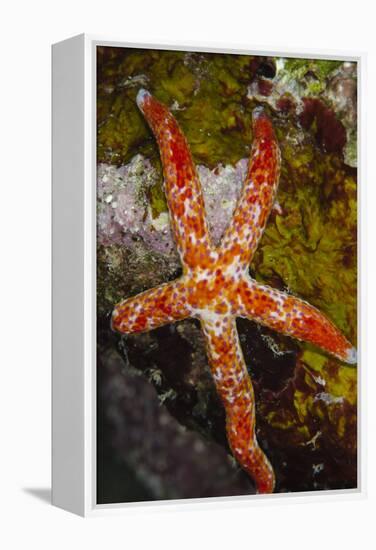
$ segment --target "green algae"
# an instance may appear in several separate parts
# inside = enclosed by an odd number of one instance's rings
[[[352,341],[356,341],[356,244],[357,210],[356,203],[357,185],[353,174],[349,173],[340,158],[336,155],[325,154],[311,142],[307,135],[298,141],[299,129],[289,124],[283,133],[278,131],[282,155],[282,170],[278,197],[278,201],[282,209],[282,215],[277,214],[268,224],[252,265],[258,279],[266,283],[276,276],[282,281],[285,288],[312,303],[327,314]]]
[[[357,282],[356,249],[357,208],[356,203],[357,184],[353,173],[349,172],[337,155],[323,153],[306,135],[298,141],[297,136],[300,130],[289,123],[284,132],[279,132],[282,155],[282,171],[278,199],[282,212],[269,221],[251,267],[259,281],[275,285],[275,280],[279,281],[281,288],[306,300],[326,314],[356,346],[357,311],[356,292]],[[304,343],[298,343],[303,353],[300,365],[314,372],[326,388],[322,390],[311,374],[306,374],[303,388],[295,389],[293,401],[286,402],[285,407],[281,406],[276,419],[268,415],[269,406],[265,403],[265,413],[273,426],[287,433],[291,432],[292,415],[297,431],[290,436],[293,443],[297,437],[302,445],[315,435],[319,418],[325,428],[327,422],[336,434],[336,444],[340,446],[347,445],[346,438],[353,432],[356,415],[357,376],[356,370],[328,357],[324,352]],[[325,403],[314,399],[321,390],[334,398]],[[341,396],[349,407],[339,413],[341,405],[335,400]]]
[[[243,102],[247,102],[247,84],[254,74],[252,66],[253,57],[189,53],[168,51],[130,50],[125,54],[124,50],[114,49],[110,52],[100,48],[98,52],[98,74],[99,82],[97,98],[98,114],[97,158],[99,162],[126,163],[137,152],[159,159],[158,150],[143,118],[136,106],[135,97],[141,84],[148,87],[155,96],[174,110],[189,143],[195,160],[214,167],[219,162],[232,164],[247,154],[250,140],[250,119],[251,111],[244,108]]]
[[[161,185],[153,185],[150,189],[149,197],[153,218],[157,218],[161,213],[169,211],[168,210],[165,194],[163,190]]]
[[[308,73],[313,73],[317,78],[322,80],[328,78],[329,75],[340,66],[344,62],[337,60],[315,59],[289,58],[285,60],[284,70],[289,73],[290,77],[298,81],[299,81],[306,77]]]
[[[308,96],[318,96],[324,91],[329,77],[340,67],[343,62],[339,61],[331,60],[287,58],[284,61],[278,74],[278,78],[287,82],[293,83],[295,88],[299,90],[299,94],[303,97]]]

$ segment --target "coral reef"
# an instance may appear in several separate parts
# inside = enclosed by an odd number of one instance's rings
[[[161,187],[162,175],[157,148],[134,102],[139,86],[149,86],[160,100],[170,105],[185,132],[200,174],[212,233],[217,241],[231,216],[242,180],[252,139],[250,122],[252,109],[261,103],[269,110],[282,152],[282,170],[277,202],[251,266],[251,274],[259,281],[296,294],[317,306],[356,344],[356,102],[356,63],[351,63],[160,51],[100,48],[98,54],[98,220],[97,290],[99,335],[98,370],[105,369],[109,354],[103,352],[110,344],[124,356],[124,373],[131,366],[145,375],[163,400],[163,405],[179,423],[201,434],[205,444],[212,439],[226,449],[224,416],[209,374],[202,340],[194,321],[183,321],[175,329],[161,328],[150,334],[116,338],[109,329],[109,316],[115,302],[177,276],[181,269],[167,223],[167,208]],[[278,335],[248,321],[237,322],[244,355],[256,389],[258,438],[275,466],[279,492],[352,487],[356,485],[356,370],[330,358],[316,349]],[[114,402],[108,394],[103,413],[107,419]],[[118,448],[110,435],[103,435],[102,443]],[[142,498],[160,498],[151,490]]]

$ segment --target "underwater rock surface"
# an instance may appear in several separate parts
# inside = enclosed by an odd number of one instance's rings
[[[138,371],[128,365],[124,368],[124,360],[111,346],[102,353],[103,360],[100,365],[99,424],[100,433],[111,431],[111,447],[102,448],[102,455],[107,454],[109,460],[104,462],[99,492],[101,502],[121,502],[125,500],[140,500],[140,494],[145,499],[170,499],[249,494],[253,492],[252,484],[247,475],[239,467],[225,448],[204,438],[196,430],[188,430],[163,406],[164,394],[158,395],[148,380],[152,379],[159,384],[163,384],[161,375],[149,365],[144,378]]]
[[[253,487],[247,477],[228,462],[223,413],[209,370],[199,325],[192,319],[145,334],[120,337],[109,330],[110,315],[116,302],[180,275],[181,267],[171,235],[157,146],[136,106],[135,97],[139,88],[145,86],[172,109],[188,140],[201,179],[210,229],[214,240],[218,242],[232,214],[243,180],[252,141],[251,112],[256,105],[264,104],[275,128],[282,153],[282,171],[276,205],[249,271],[259,281],[295,294],[321,309],[356,346],[356,262],[357,214],[356,149],[356,64],[326,61],[108,48],[98,48],[98,140],[97,295],[99,399],[104,429],[100,431],[99,446],[104,466],[110,459],[140,481],[132,500],[252,493]],[[257,412],[257,438],[275,468],[278,491],[284,492],[356,487],[357,372],[354,367],[347,366],[308,345],[289,339],[241,318],[237,323],[245,359],[255,388]],[[155,400],[157,393],[169,427],[159,433],[165,444],[166,473],[153,472],[148,455],[142,453],[142,433],[152,446],[156,434],[147,430],[147,405],[142,408],[137,398]],[[181,441],[182,452],[175,455],[178,468],[193,474],[190,483],[173,488],[174,467],[168,458],[170,437]],[[207,456],[221,467],[224,475],[210,481],[202,495],[200,478],[210,474],[197,464]],[[197,438],[204,446],[203,455],[190,454],[189,448]],[[127,483],[123,493],[112,497],[127,501]],[[128,433],[131,424],[136,434],[132,442]],[[112,500],[110,489],[101,497]]]

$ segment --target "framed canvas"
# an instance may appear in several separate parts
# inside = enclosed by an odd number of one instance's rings
[[[361,132],[359,95],[363,55],[309,52],[282,52],[207,46],[128,44],[81,35],[53,45],[53,504],[84,516],[132,506],[206,504],[242,500],[254,505],[266,499],[354,497],[364,492],[363,447],[360,443],[362,410],[360,346],[359,269]]]

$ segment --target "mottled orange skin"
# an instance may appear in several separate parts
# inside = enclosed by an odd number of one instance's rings
[[[255,109],[253,115],[253,144],[247,176],[231,222],[218,247],[212,244],[207,224],[201,187],[187,143],[176,121],[167,108],[145,91],[140,89],[137,100],[158,141],[165,175],[165,189],[173,232],[183,267],[183,275],[178,280],[165,284],[123,301],[114,308],[112,319],[112,329],[125,333],[148,331],[164,324],[190,317],[199,318],[206,340],[207,354],[215,384],[226,411],[226,426],[228,441],[234,455],[239,463],[251,476],[259,493],[269,493],[274,490],[275,480],[272,466],[258,444],[255,433],[255,404],[253,388],[244,360],[236,328],[235,317],[249,318],[280,332],[314,344],[345,361],[354,362],[355,355],[353,347],[327,317],[304,301],[266,286],[260,285],[249,276],[248,267],[264,230],[275,199],[280,171],[280,152],[271,122],[261,108]]]

